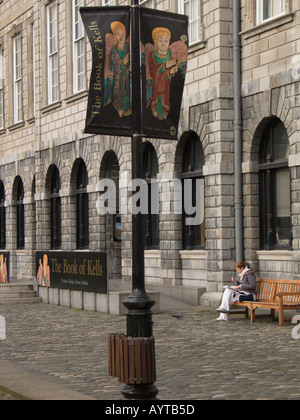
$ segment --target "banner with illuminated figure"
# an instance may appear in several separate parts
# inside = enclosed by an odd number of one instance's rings
[[[138,82],[131,79],[131,61],[133,61],[130,50],[130,25],[132,8],[124,5],[119,7],[89,7],[80,9],[82,18],[92,49],[93,62],[91,77],[85,131],[86,133],[128,136],[133,136],[132,111],[132,97],[131,86]],[[142,109],[141,134],[145,137],[165,139],[177,139],[182,98],[186,72],[188,55],[188,16],[148,9],[140,7],[139,12],[141,33],[133,34],[140,37],[141,57],[137,57],[137,62],[141,61],[142,67],[142,104],[134,104]]]
[[[178,135],[178,129],[183,91],[187,67],[188,51],[188,19],[186,16],[146,9],[141,9],[141,40],[143,71],[143,136],[148,137],[172,139],[177,139]]]
[[[123,23],[118,21],[115,21],[110,24],[112,33],[107,33],[105,37],[106,54],[105,59],[104,81],[105,85],[105,95],[104,106],[106,106],[112,102],[114,108],[118,113],[119,117],[128,116],[132,114],[129,66],[130,62],[130,47],[129,38],[126,39],[126,29]]]
[[[85,132],[87,133],[132,136],[132,117],[130,66],[130,7],[110,7],[108,8],[90,7],[80,9],[82,18],[92,49],[93,63],[90,84],[88,107],[87,112]]]

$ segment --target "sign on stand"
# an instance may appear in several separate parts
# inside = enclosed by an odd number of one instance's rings
[[[68,289],[107,294],[107,257],[106,253],[86,252],[64,252],[38,251],[36,254],[36,261],[37,283],[39,286],[63,289]]]

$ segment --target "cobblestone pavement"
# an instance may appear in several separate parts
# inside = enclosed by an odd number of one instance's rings
[[[15,398],[14,398],[8,394],[4,393],[5,392],[0,391],[0,401],[15,400]]]
[[[180,319],[173,318],[169,313],[154,315],[154,334],[156,342],[157,386],[159,390],[158,398],[162,400],[239,399],[300,399],[300,340],[293,339],[292,330],[295,326],[287,322],[284,327],[279,327],[277,322],[272,323],[269,319],[260,319],[253,324],[239,315],[233,315],[230,322],[216,322],[216,311],[204,310],[194,307]],[[0,314],[6,318],[6,340],[0,341],[1,361],[8,361],[30,373],[46,375],[51,381],[101,400],[123,399],[121,392],[123,385],[118,383],[117,379],[108,376],[108,334],[115,332],[126,332],[126,317],[121,317],[42,304],[33,305],[0,305]]]

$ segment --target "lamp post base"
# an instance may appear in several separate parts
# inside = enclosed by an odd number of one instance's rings
[[[155,385],[153,384],[141,384],[139,385],[136,384],[132,385],[126,385],[122,391],[123,396],[128,399],[145,400],[155,400],[157,395],[159,391]]]

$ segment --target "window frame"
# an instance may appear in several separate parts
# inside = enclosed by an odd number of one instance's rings
[[[13,119],[15,125],[23,121],[22,90],[22,37],[20,33],[13,37]]]
[[[144,145],[143,157],[144,179],[147,183],[148,205],[148,211],[144,218],[145,228],[145,250],[154,250],[160,248],[159,227],[159,214],[152,214],[152,201],[152,193],[153,185],[157,182],[157,176],[159,171],[159,167],[157,155],[155,150],[153,146],[150,142],[145,142]],[[153,173],[153,163],[155,163],[155,170]],[[157,190],[158,195],[160,190]],[[156,162],[153,161],[155,158]]]
[[[17,250],[23,250],[25,247],[25,219],[24,198],[24,188],[23,183],[21,179],[18,180],[16,195],[16,205],[17,227]]]
[[[4,129],[4,62],[3,49],[2,45],[0,45],[0,130]]]
[[[84,4],[84,0],[72,0],[72,39],[73,61],[73,94],[76,94],[85,91],[87,87],[86,78],[86,48],[84,27],[79,12],[78,15],[80,20],[76,21],[76,8],[80,9]],[[78,38],[76,35],[76,26],[77,24],[80,32]],[[79,77],[81,80],[82,86],[80,86],[79,81]],[[82,48],[81,54],[79,54],[79,48]],[[79,71],[80,66],[82,71],[80,73]]]
[[[88,176],[87,169],[85,164],[82,160],[77,170],[76,185],[76,249],[83,250],[89,248],[89,204],[87,188],[88,184]]]
[[[205,178],[203,174],[203,168],[205,164],[204,150],[200,139],[196,133],[190,133],[186,144],[184,150],[182,162],[182,201],[184,204],[185,190],[184,181],[188,179],[192,180],[192,190],[193,196],[192,200],[194,203],[194,195],[196,191],[196,184],[197,180],[202,180],[204,188],[205,186]],[[185,250],[204,250],[206,247],[206,236],[205,215],[201,225],[186,225],[185,219],[193,216],[187,215],[183,205],[182,218],[182,248]],[[201,168],[197,168],[189,167],[190,157],[195,164],[195,145],[197,141],[201,145],[203,161],[201,163]],[[195,242],[196,236],[200,237],[200,245]],[[204,212],[205,210],[205,197],[203,197],[204,201]]]
[[[178,0],[178,10],[180,14],[188,15],[189,19],[188,29],[189,39],[189,46],[191,47],[203,41],[202,26],[202,13],[201,0],[183,0]],[[195,16],[191,16],[188,10],[186,10],[186,5],[192,9],[191,7],[191,3],[192,1],[196,1],[197,3],[197,11],[198,13],[195,18]],[[192,34],[192,25],[194,22],[198,22],[197,31],[197,39],[193,39]]]
[[[51,180],[50,193],[51,220],[51,249],[56,250],[61,249],[62,242],[61,229],[61,201],[60,192],[61,184],[59,172],[57,168],[55,167],[52,172]]]
[[[0,249],[2,249],[2,250],[6,248],[6,218],[5,199],[5,189],[4,185],[2,181],[0,181]]]
[[[104,7],[117,6],[117,0],[102,0],[102,6]]]
[[[259,156],[259,188],[260,206],[259,210],[260,214],[260,250],[292,250],[292,225],[291,178],[291,173],[288,164],[288,159],[282,159],[274,160],[271,155],[266,156],[266,150],[268,142],[270,141],[272,149],[274,149],[274,131],[279,124],[284,124],[277,118],[270,122],[263,133]],[[285,169],[289,169],[290,189],[289,195],[290,199],[290,223],[289,227],[290,233],[289,244],[284,245],[276,243],[277,227],[276,228],[277,212],[276,176],[280,170]]]
[[[58,44],[58,5],[55,1],[46,6],[47,38],[47,60],[48,100],[48,106],[59,101],[59,67]],[[51,25],[55,22],[54,31],[54,36],[50,38]],[[50,10],[54,7],[54,19],[50,22]],[[51,44],[53,39],[54,46]],[[55,81],[55,75],[57,80]]]
[[[281,12],[277,13],[271,11],[271,16],[265,18],[264,15],[264,2],[267,1],[271,1],[271,8],[273,5],[273,1],[277,1],[275,0],[256,0],[256,24],[259,25],[281,16],[285,14],[286,13],[285,6],[285,2],[284,0],[280,0],[281,2],[280,6]]]

